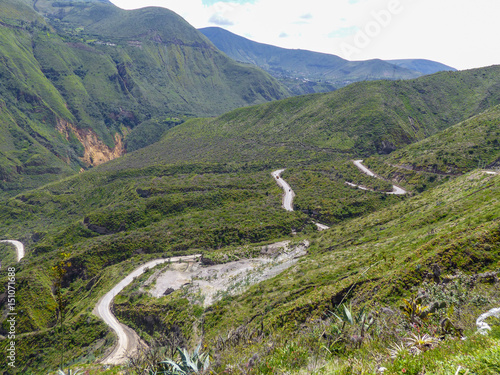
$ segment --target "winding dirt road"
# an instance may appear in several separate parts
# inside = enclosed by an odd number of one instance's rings
[[[1,240],[0,243],[9,243],[15,246],[16,247],[17,259],[18,263],[25,255],[25,251],[24,246],[21,242],[14,240]]]
[[[282,172],[286,169],[281,169],[275,171],[271,173],[273,177],[279,186],[284,190],[283,201],[283,207],[288,211],[293,211],[293,198],[295,194],[288,183],[281,177]],[[327,226],[316,222],[314,222],[320,232],[321,231],[331,228]]]
[[[362,164],[363,160],[356,160],[352,162],[354,163],[354,165],[364,173],[371,177],[382,179],[381,177],[377,175],[365,166]],[[407,194],[408,192],[400,187],[393,184],[393,191],[391,192],[386,192],[386,194],[401,195]],[[349,186],[357,187],[358,188],[364,190],[372,191],[372,190],[361,186],[346,182]]]
[[[156,265],[168,262],[189,261],[193,261],[202,255],[197,254],[188,256],[167,258],[157,259],[146,263],[137,268],[116,285],[106,294],[101,298],[95,307],[93,312],[105,322],[117,335],[117,342],[115,347],[111,353],[100,362],[106,364],[118,365],[125,363],[130,355],[136,352],[142,342],[136,332],[118,321],[111,311],[111,305],[115,296],[119,293],[137,277],[146,271],[145,270],[156,266]]]
[[[293,199],[295,195],[295,194],[288,183],[281,178],[281,175],[285,169],[281,169],[273,172],[272,171],[272,175],[277,183],[284,191],[283,199],[282,203],[285,210],[289,211],[293,211]]]

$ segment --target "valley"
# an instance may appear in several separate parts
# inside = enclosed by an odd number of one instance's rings
[[[381,80],[367,63],[340,62],[353,73],[328,84],[328,91],[301,95],[264,69],[231,59],[177,14],[154,6],[126,12],[105,0],[4,0],[0,7],[0,350],[5,353],[15,340],[16,368],[0,355],[0,373],[7,375],[70,374],[101,375],[136,375],[172,373],[186,356],[209,370],[190,373],[271,374],[499,374],[500,326],[492,314],[500,304],[500,65],[454,72],[424,60],[375,61],[376,66],[402,73],[396,80]],[[11,341],[8,302],[13,277],[5,270],[15,267],[16,337]],[[250,46],[239,54],[255,60],[261,46]],[[486,336],[477,331],[479,316],[491,328]],[[413,69],[440,70],[425,76]],[[294,66],[287,72],[303,72],[305,68]]]

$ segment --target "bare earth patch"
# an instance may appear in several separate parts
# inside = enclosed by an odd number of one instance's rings
[[[262,281],[276,276],[296,263],[300,257],[306,255],[309,242],[305,241],[295,245],[291,245],[289,240],[262,247],[261,252],[261,257],[208,266],[203,266],[200,262],[192,263],[171,263],[160,272],[152,275],[145,284],[154,284],[149,290],[150,294],[158,298],[173,290],[177,290],[183,287],[188,297],[192,300],[202,303],[204,307],[209,306],[226,295],[235,295],[243,292],[249,287]]]

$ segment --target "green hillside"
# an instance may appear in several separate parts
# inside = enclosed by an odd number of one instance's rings
[[[421,191],[428,189],[454,177],[459,176],[476,168],[496,170],[500,167],[499,136],[500,113],[499,106],[495,106],[480,114],[453,126],[435,135],[410,145],[403,149],[398,150],[387,156],[370,157],[364,161],[372,170],[390,180],[396,181],[401,185],[413,190]]]
[[[141,291],[142,285],[157,269],[137,280],[116,302],[115,313],[149,342],[173,331],[190,347],[202,339],[213,359],[213,369],[218,372],[248,361],[255,354],[252,373],[300,372],[320,364],[329,372],[348,368],[356,359],[357,372],[368,371],[374,363],[366,353],[377,353],[377,363],[395,374],[411,365],[420,372],[424,366],[439,375],[462,362],[462,357],[447,353],[446,345],[452,345],[457,353],[473,352],[470,368],[495,358],[496,338],[460,343],[445,333],[445,341],[420,357],[390,361],[386,349],[417,333],[398,312],[404,298],[416,295],[419,288],[428,292],[422,304],[446,303],[431,319],[418,326],[423,332],[435,335],[444,316],[473,338],[474,319],[497,302],[498,288],[479,282],[482,273],[498,270],[499,177],[474,168],[469,149],[482,159],[494,161],[498,152],[498,106],[488,107],[496,102],[497,67],[466,72],[444,73],[407,82],[361,83],[330,94],[307,96],[238,110],[212,120],[190,120],[167,131],[162,141],[77,175],[2,200],[0,238],[20,239],[27,247],[27,256],[17,267],[18,323],[19,373],[44,373],[57,367],[63,350],[65,363],[102,374],[107,372],[92,364],[113,344],[113,335],[91,312],[100,297],[129,271],[149,259],[201,252],[215,263],[261,255],[261,249],[279,240],[310,241],[307,255],[292,268],[235,296],[228,294],[210,308],[201,307],[202,296],[191,295],[188,287],[158,300]],[[332,147],[321,124],[338,121],[336,115],[325,115],[350,99],[359,130],[372,113],[396,113],[419,120],[420,136],[445,129],[418,143],[400,146],[393,158],[413,156],[418,161],[422,154],[445,156],[468,174],[437,179],[420,194],[415,187],[407,196],[388,196],[388,183],[361,174],[349,159],[374,152],[367,161],[381,168],[393,155],[378,157],[375,149],[352,145]],[[358,312],[364,305],[375,320],[360,348],[349,337],[360,334],[355,325],[337,325],[331,312],[345,302]],[[65,252],[70,258],[62,283],[65,305],[64,334],[59,333],[54,277],[49,271]],[[283,176],[297,192],[294,213],[281,208],[281,191],[269,173],[286,165]],[[0,256],[3,265],[8,266],[15,260],[4,244]],[[365,123],[364,143],[375,142],[371,121]],[[449,289],[435,283],[434,268],[447,278]],[[302,132],[311,136],[298,149],[291,140]],[[313,220],[332,225],[330,230],[318,232]],[[351,181],[377,190],[365,191],[344,184]],[[435,366],[435,355],[448,361],[443,368]],[[404,95],[403,113],[395,99]],[[6,334],[7,321],[3,318],[0,333]],[[468,119],[451,127],[447,123],[463,118]],[[239,339],[230,332],[242,332]],[[287,361],[297,355],[301,361]]]
[[[299,160],[309,163],[311,159],[328,160],[334,155],[365,157],[375,154],[386,154],[425,138],[484,111],[500,102],[499,65],[487,68],[460,72],[443,72],[413,80],[392,82],[384,81],[357,83],[331,93],[295,97],[248,108],[239,109],[213,119],[199,119],[191,120],[168,131],[160,142],[117,161],[106,164],[103,168],[110,170],[154,164],[201,161],[215,162],[249,161],[256,160],[279,166],[292,166]]]
[[[453,126],[438,134],[411,145],[403,150],[399,150],[386,159],[386,163],[405,166],[411,169],[444,174],[460,174],[476,168],[484,168],[490,165],[494,165],[500,158],[500,153],[498,145],[498,140],[500,136],[500,106],[495,106],[479,115]]]
[[[222,359],[215,369],[221,370],[238,362],[247,362],[254,353],[259,353],[259,373],[266,373],[265,366],[292,366],[289,370],[299,370],[316,359],[326,366],[349,367],[348,358],[359,358],[358,366],[371,366],[365,353],[396,342],[409,330],[399,315],[392,318],[399,331],[367,338],[360,351],[346,340],[341,343],[339,356],[320,350],[325,345],[332,351],[332,341],[314,328],[334,329],[334,322],[325,318],[341,301],[379,312],[382,307],[394,309],[420,285],[433,290],[432,266],[438,264],[443,275],[473,275],[498,269],[499,177],[475,171],[410,199],[397,198],[389,202],[380,194],[353,189],[360,196],[345,207],[358,207],[369,199],[379,207],[342,218],[333,229],[318,234],[306,215],[300,212],[288,213],[280,207],[280,190],[264,168],[226,169],[222,166],[194,165],[189,168],[170,167],[114,172],[91,171],[19,196],[4,203],[2,237],[21,239],[28,247],[28,256],[17,268],[19,318],[18,360],[25,366],[16,373],[41,373],[56,366],[62,344],[66,361],[77,360],[80,368],[100,357],[114,339],[91,312],[99,297],[125,274],[148,259],[202,251],[214,259],[237,259],[259,254],[261,246],[282,239],[312,241],[307,256],[290,271],[263,282],[236,297],[226,297],[208,310],[187,302],[192,299],[182,291],[157,300],[140,293],[125,294],[116,308],[121,318],[149,340],[153,334],[174,326],[180,327],[185,340],[194,344],[202,330],[204,342],[212,356]],[[443,296],[450,303],[431,321],[437,326],[440,318],[449,313],[454,323],[472,332],[475,316],[495,305],[495,289],[481,289],[483,284],[474,285]],[[56,305],[51,290],[52,277],[45,270],[56,263],[60,252],[69,253],[71,264],[64,279],[64,292],[67,309],[65,342],[61,341],[56,326]],[[304,359],[289,365],[279,364],[279,357],[290,345],[296,348]],[[237,328],[251,341],[236,340],[230,345],[221,345],[219,341]],[[389,317],[377,316],[376,330],[382,330]],[[348,193],[332,182],[343,200],[347,199]],[[469,298],[468,304],[460,304],[452,298]],[[418,365],[432,366],[432,356]],[[12,256],[1,254],[4,266]],[[298,170],[284,177],[291,182]],[[450,355],[451,366],[461,360]],[[338,200],[339,196],[324,196],[326,200]],[[298,239],[291,236],[292,229],[299,233]],[[393,364],[394,373],[404,365]],[[315,194],[302,189],[299,194]],[[486,340],[484,347],[494,345]]]
[[[94,358],[103,354],[103,350],[112,342],[112,336],[106,337],[108,331],[91,314],[93,307],[102,294],[125,272],[146,259],[198,252],[209,252],[218,248],[230,248],[288,237],[293,230],[305,233],[316,231],[306,214],[298,212],[290,214],[281,209],[280,190],[263,167],[233,168],[216,165],[192,165],[183,167],[150,168],[114,173],[89,171],[2,202],[1,223],[1,238],[17,238],[27,245],[28,255],[17,268],[18,308],[24,312],[18,317],[19,355],[20,371],[49,369],[57,364],[59,349],[56,321],[57,311],[51,289],[52,278],[47,270],[57,262],[58,254],[65,252],[71,254],[71,265],[64,280],[66,299],[69,313],[65,322],[73,341],[66,341],[67,351],[66,358]],[[3,266],[8,267],[12,257],[4,252],[0,254]],[[5,334],[6,322],[3,318],[0,334]],[[30,348],[33,344],[36,340],[39,356]],[[92,343],[102,341],[106,346],[95,348]],[[33,304],[32,295],[37,295],[37,302]],[[86,328],[85,322],[91,320],[92,324]],[[35,334],[23,335],[37,330]]]
[[[121,10],[108,2],[88,1],[36,1],[36,7],[31,7],[31,2],[9,0],[0,4],[0,93],[3,115],[1,121],[13,129],[8,135],[4,129],[1,136],[7,141],[0,157],[0,169],[5,183],[1,189],[15,195],[30,177],[26,171],[32,166],[31,157],[43,159],[45,170],[39,184],[58,178],[59,172],[68,173],[113,159],[126,152],[125,139],[142,122],[154,119],[161,122],[171,118],[185,119],[190,117],[218,115],[235,108],[285,97],[289,93],[270,76],[256,68],[236,63],[221,53],[201,34],[174,13],[162,8],[149,8],[133,11]],[[23,145],[23,141],[35,145],[28,150]]]
[[[468,338],[473,337],[475,319],[481,312],[497,306],[498,291],[493,288],[486,292],[481,284],[443,287],[433,281],[433,268],[438,267],[443,276],[451,279],[462,272],[473,276],[486,270],[498,270],[499,255],[498,196],[499,178],[480,173],[473,173],[402,203],[341,225],[316,237],[306,259],[291,270],[251,288],[240,296],[224,299],[203,314],[207,346],[222,358],[221,369],[239,362],[247,363],[254,353],[259,353],[255,373],[272,373],[279,370],[294,373],[303,373],[321,368],[327,373],[372,373],[374,365],[385,366],[390,374],[402,373],[402,369],[412,368],[414,375],[424,370],[430,374],[450,374],[473,348],[453,344],[453,339],[443,341],[438,348],[419,357],[405,357],[393,362],[386,353],[391,344],[399,343],[413,331],[402,318],[396,319],[403,297],[415,296],[420,288],[428,294],[422,305],[445,300],[447,308],[437,312],[432,321],[420,327],[420,334],[432,332],[447,313],[452,321],[469,331]],[[360,323],[342,326],[332,314],[340,303],[354,306],[364,305],[375,321],[372,332],[358,350],[351,335],[359,335]],[[482,374],[494,374],[498,356],[498,334],[493,356],[487,360],[483,359],[487,352],[477,352],[468,357],[468,362],[475,362],[474,369],[484,365]],[[221,347],[218,343],[237,329],[250,335],[251,343],[241,340],[234,344]],[[150,307],[145,301],[129,303],[129,310],[134,311],[142,304]],[[160,299],[154,304],[165,303]],[[369,353],[378,355],[376,360]],[[454,349],[449,353],[450,344]]]
[[[455,374],[459,365],[471,374],[498,374],[500,329],[497,321],[489,320],[494,332],[485,337],[476,334],[475,319],[500,301],[498,278],[500,247],[500,177],[483,169],[499,164],[500,66],[457,72],[445,72],[406,81],[359,82],[331,93],[309,95],[263,103],[289,94],[263,71],[233,62],[174,13],[155,8],[124,12],[105,1],[19,1],[6,0],[0,4],[0,199],[0,238],[23,241],[27,256],[17,264],[10,244],[0,243],[0,352],[8,347],[8,267],[16,266],[16,369],[7,369],[7,356],[0,356],[0,369],[7,374],[53,374],[59,367],[83,370],[90,375],[127,373],[145,375],[146,367],[175,354],[176,345],[192,349],[201,342],[203,351],[210,353],[212,373],[255,374],[375,374],[384,366],[387,374]],[[283,241],[306,247],[306,253],[270,278],[264,277],[265,267],[237,282],[240,293],[221,292],[213,306],[202,306],[206,296],[187,285],[158,299],[148,293],[161,267],[148,270],[115,299],[114,313],[152,347],[154,358],[112,368],[99,364],[117,338],[92,312],[98,300],[133,269],[151,259],[202,253],[204,265],[263,257]],[[286,167],[282,176],[296,192],[293,213],[282,209],[282,192],[270,172]],[[387,181],[362,174],[351,161],[361,157]],[[396,196],[386,194],[396,181],[407,187],[410,193]],[[317,221],[332,227],[318,232]],[[348,186],[346,182],[365,186],[373,191]],[[269,267],[280,261],[275,253]],[[212,273],[206,280],[218,282]]]

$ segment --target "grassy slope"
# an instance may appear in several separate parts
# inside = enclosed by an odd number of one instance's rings
[[[173,114],[184,113],[209,116],[225,112],[232,108],[266,101],[286,96],[286,92],[267,75],[257,69],[235,63],[215,49],[211,43],[176,14],[165,9],[153,7],[130,11],[125,11],[112,6],[96,4],[94,7],[71,10],[60,22],[60,27],[84,27],[83,35],[103,41],[116,43],[122,48],[108,48],[107,52],[126,65],[127,72],[130,76],[128,84],[135,84],[137,91],[149,94],[147,104],[155,108],[166,105]],[[135,47],[131,47],[132,42],[136,42]],[[212,94],[217,91],[217,96]]]
[[[500,158],[498,146],[500,135],[500,106],[496,106],[481,114],[449,128],[435,136],[428,138],[390,155],[385,161],[392,164],[409,166],[413,169],[449,174],[459,174],[478,167],[484,167],[493,163]]]
[[[61,133],[61,123],[66,122],[80,129],[91,129],[107,147],[115,147],[115,134],[126,135],[137,125],[153,117],[159,117],[160,121],[172,116],[212,116],[239,107],[284,97],[289,95],[283,87],[263,71],[236,63],[218,51],[207,39],[174,13],[162,8],[150,8],[134,11],[124,11],[109,3],[78,3],[82,6],[52,7],[52,2],[40,1],[37,8],[49,17],[47,22],[25,1],[10,1],[1,3],[0,30],[0,67],[3,122],[10,121],[16,134],[9,146],[17,155],[1,155],[0,168],[13,184],[2,186],[13,194],[27,181],[24,162],[35,154],[44,159],[44,165],[52,169],[39,183],[56,178],[61,169],[66,173],[82,168],[83,146],[71,133],[67,137]],[[37,150],[28,150],[20,146],[25,138],[23,131],[35,140]],[[47,151],[65,162],[66,166],[47,155]],[[148,142],[148,136],[142,139],[139,131],[140,142]],[[8,134],[2,134],[5,140],[10,140]]]
[[[78,339],[68,347],[68,356],[74,358],[84,354],[87,359],[102,353],[102,348],[92,348],[91,341],[106,340],[103,326],[90,318],[92,306],[117,278],[134,265],[149,258],[211,250],[217,248],[287,238],[293,230],[311,232],[315,230],[308,217],[300,212],[289,214],[281,208],[280,190],[271,177],[269,170],[252,167],[233,168],[207,165],[195,165],[182,168],[149,169],[112,173],[87,172],[24,194],[3,202],[1,238],[18,238],[26,244],[28,255],[19,266],[17,274],[18,296],[18,308],[24,312],[18,316],[18,334],[39,330],[38,334],[26,336],[18,342],[23,353],[19,361],[31,368],[43,369],[55,365],[58,346],[53,344],[54,326],[56,319],[54,297],[51,292],[50,266],[56,262],[58,254],[63,251],[71,254],[71,265],[66,276],[64,291],[69,312],[66,323],[75,326],[71,334],[82,339],[86,344],[78,345]],[[9,253],[1,253],[2,265],[8,266],[13,257]],[[39,342],[39,354],[28,349],[32,339]],[[92,225],[106,228],[107,234],[102,236],[92,230]],[[86,332],[82,325],[87,318],[93,322]]]
[[[498,268],[498,176],[471,174],[409,199],[345,188],[344,179],[366,183],[346,161],[346,155],[338,152],[326,154],[328,161],[318,164],[316,159],[284,173],[302,195],[297,201],[300,209],[323,210],[328,221],[340,224],[317,238],[308,216],[300,212],[286,213],[280,206],[280,190],[270,176],[271,169],[282,161],[274,153],[276,145],[263,142],[258,137],[272,140],[280,135],[269,126],[261,137],[256,128],[250,127],[243,136],[248,140],[247,154],[229,155],[238,161],[226,164],[197,163],[165,166],[166,161],[173,162],[172,153],[149,153],[149,161],[143,160],[143,149],[115,162],[2,202],[0,237],[18,238],[27,244],[28,255],[19,268],[19,307],[25,312],[18,317],[22,333],[40,329],[37,334],[27,336],[20,341],[26,365],[39,369],[52,367],[58,358],[54,344],[55,302],[50,288],[51,280],[46,270],[55,262],[60,251],[70,252],[72,265],[68,270],[64,292],[67,297],[69,314],[66,323],[74,326],[72,344],[68,346],[69,357],[89,360],[102,353],[104,343],[110,341],[103,326],[91,318],[90,311],[94,303],[121,275],[140,261],[153,257],[217,249],[231,253],[235,246],[287,238],[294,229],[314,240],[309,257],[289,273],[281,275],[238,297],[224,300],[205,314],[205,329],[209,340],[230,326],[245,325],[253,317],[252,328],[262,322],[268,331],[278,327],[288,329],[320,315],[345,295],[346,290],[362,276],[368,278],[368,282],[353,289],[356,294],[353,301],[365,301],[367,296],[375,295],[377,301],[392,301],[425,277],[431,264],[438,262],[446,273],[456,268],[470,272]],[[465,95],[453,98],[443,96],[438,99],[454,106],[439,117],[446,119],[463,116],[495,100],[494,84],[475,77],[476,70],[444,80],[450,88],[463,81],[461,88],[484,82],[476,90],[481,94],[473,100]],[[236,131],[243,133],[242,128],[220,127],[208,128],[201,136],[219,140],[221,134],[237,143]],[[229,152],[214,142],[212,154],[207,159]],[[288,164],[299,163],[312,154],[298,153]],[[280,108],[293,109],[289,101],[275,103]],[[430,88],[419,80],[411,90]],[[221,118],[234,118],[248,111],[240,110]],[[266,108],[277,114],[275,106],[254,107],[258,112]],[[495,77],[495,68],[485,69],[484,75]],[[253,138],[257,140],[259,157],[251,147]],[[368,273],[361,273],[374,262],[381,261]],[[41,343],[36,351],[28,350],[34,341]],[[472,100],[467,109],[457,107],[466,100]],[[178,127],[184,132],[187,127],[197,123],[192,121]],[[193,157],[186,148],[187,157],[177,158],[186,161]],[[194,148],[201,144],[196,137],[192,142]],[[318,200],[317,193],[325,194],[325,200]],[[104,230],[108,234],[98,234],[94,230]],[[92,346],[92,342],[101,342],[99,347]],[[92,323],[86,332],[86,320]],[[314,100],[317,96],[297,99]],[[183,300],[173,303],[182,306]],[[319,135],[316,142],[324,142]]]
[[[158,299],[134,296],[128,301],[122,298],[117,308],[120,316],[147,336],[177,325],[188,339],[195,339],[197,332],[204,331],[204,342],[216,361],[217,370],[232,368],[235,373],[246,373],[245,365],[251,357],[257,355],[259,365],[253,373],[274,373],[265,366],[283,370],[301,369],[306,374],[318,363],[329,366],[332,373],[353,365],[353,359],[367,371],[376,362],[392,369],[390,373],[401,373],[401,368],[408,368],[408,363],[393,364],[386,355],[386,348],[411,331],[393,314],[391,323],[383,319],[382,307],[394,309],[424,281],[428,283],[426,288],[433,288],[433,268],[438,264],[443,275],[474,274],[498,269],[500,251],[499,198],[500,178],[480,171],[475,171],[408,200],[363,217],[346,221],[325,232],[311,237],[312,243],[309,254],[290,270],[252,287],[241,295],[225,298],[205,311],[199,306],[189,304],[182,292]],[[328,342],[328,324],[323,323],[331,310],[341,302],[351,303],[358,309],[363,304],[377,316],[376,334],[370,335],[366,345],[371,349],[358,351],[343,340],[337,348],[346,347],[347,353],[329,356],[324,349]],[[455,322],[464,328],[474,330],[474,321],[478,314],[496,306],[493,299],[483,298],[473,303],[470,292],[460,285],[456,291],[448,290],[449,298],[467,298],[461,305],[448,304],[449,309],[437,313],[429,329],[447,314]],[[426,361],[415,359],[416,363],[425,364],[432,373],[443,373],[431,355]],[[489,342],[484,347],[471,345],[477,351],[473,356],[480,359],[488,353],[483,349],[493,344]],[[446,352],[446,347],[434,354],[451,361],[455,354]],[[457,343],[457,352],[464,353],[471,349],[462,349]],[[481,361],[472,360],[476,367]]]
[[[0,48],[3,58],[3,62],[0,66],[0,74],[2,78],[0,85],[2,96],[0,107],[1,114],[0,118],[2,143],[0,154],[0,171],[2,179],[2,190],[7,191],[11,190],[18,191],[21,187],[30,188],[47,182],[61,176],[67,175],[72,173],[70,166],[61,160],[76,152],[66,143],[61,135],[56,131],[52,125],[57,117],[72,120],[72,115],[64,106],[64,102],[59,94],[40,70],[37,62],[31,52],[31,37],[23,29],[0,27]]]
[[[264,160],[270,163],[296,164],[297,160],[328,159],[334,154],[366,156],[376,153],[384,153],[425,138],[477,114],[498,103],[500,99],[499,66],[461,72],[444,72],[410,81],[388,82],[384,81],[357,83],[332,93],[311,95],[291,98],[248,108],[238,109],[214,119],[201,119],[191,120],[166,132],[161,142],[141,150],[118,161],[105,165],[107,169],[123,168],[129,165],[140,167],[144,165],[191,161],[196,160],[226,162],[242,160]]]
[[[22,263],[18,276],[20,287],[20,306],[26,313],[19,320],[23,330],[42,329],[34,338],[44,350],[25,363],[40,368],[51,365],[57,358],[56,346],[50,338],[55,320],[53,296],[50,292],[50,279],[45,270],[55,261],[58,252],[65,251],[72,254],[66,290],[70,312],[67,322],[76,324],[70,334],[85,344],[68,346],[68,356],[92,360],[111,339],[101,324],[91,318],[89,309],[118,276],[115,266],[130,269],[139,261],[152,257],[219,248],[231,253],[236,245],[285,238],[292,229],[304,229],[306,233],[313,231],[306,216],[298,212],[290,214],[280,208],[280,191],[269,175],[270,168],[264,164],[236,165],[186,164],[182,166],[158,166],[135,170],[106,171],[100,168],[19,196],[6,202],[1,219],[4,224],[1,236],[22,239],[28,246],[28,258]],[[370,289],[359,289],[359,299],[377,289],[378,300],[384,301],[401,294],[406,287],[421,281],[431,263],[440,263],[444,269],[451,266],[442,260],[451,259],[459,269],[475,272],[494,268],[498,209],[498,177],[476,175],[466,176],[399,204],[402,199],[345,187],[344,179],[369,184],[369,179],[356,173],[356,169],[339,157],[336,163],[315,164],[285,171],[285,176],[300,195],[297,202],[299,208],[319,208],[321,218],[339,225],[315,239],[307,261],[294,270],[294,282],[282,275],[239,297],[236,311],[233,299],[222,301],[219,307],[206,315],[208,338],[221,332],[226,325],[241,325],[249,319],[247,312],[265,310],[264,321],[266,327],[287,326],[321,314],[337,291],[346,289],[359,275],[359,271],[380,260],[381,264],[370,271]],[[85,217],[87,222],[108,229],[109,234],[100,236],[81,223]],[[401,267],[413,261],[415,269],[422,269],[424,273],[404,271]],[[31,339],[25,338],[20,344],[30,356]],[[131,319],[134,307],[125,305],[119,308]],[[169,309],[183,309],[181,300],[168,303]],[[155,301],[149,301],[147,310],[159,315]],[[87,318],[93,322],[86,332],[82,324]],[[30,303],[33,293],[37,293],[39,304]],[[470,243],[480,243],[487,247],[469,248]],[[264,306],[270,300],[275,301],[271,309]],[[394,249],[398,249],[400,258],[395,257]],[[345,280],[346,267],[350,273]],[[189,335],[193,328],[184,330]],[[204,311],[195,309],[198,315]]]
[[[308,327],[325,318],[324,314],[342,301],[365,304],[378,311],[384,304],[398,303],[403,296],[408,296],[410,289],[429,277],[433,264],[438,264],[444,274],[453,274],[459,270],[475,273],[498,268],[500,226],[497,218],[500,212],[499,191],[500,179],[480,172],[474,172],[407,201],[359,219],[351,220],[317,236],[310,251],[310,255],[291,270],[256,286],[239,296],[222,301],[205,313],[204,328],[207,336],[213,340],[240,326],[251,330],[263,324],[265,331],[290,340],[308,332]],[[260,352],[259,344],[243,344],[239,347],[229,350],[222,355],[229,363],[245,362],[256,352]],[[215,347],[215,342],[208,339],[209,347]],[[473,326],[473,320],[467,322],[468,326]],[[273,342],[280,341],[274,336]]]
[[[380,175],[395,181],[412,190],[423,191],[453,177],[470,171],[476,168],[494,168],[498,169],[500,156],[498,145],[500,134],[498,127],[500,120],[500,109],[497,105],[482,113],[447,129],[437,134],[383,157],[371,157],[365,160],[366,164]]]

